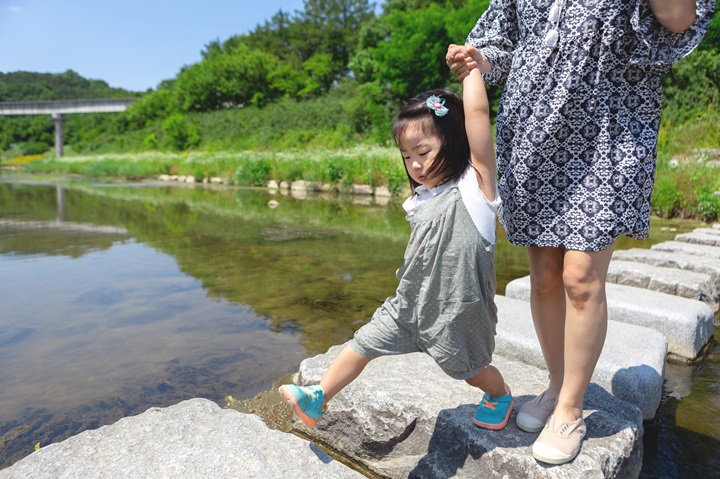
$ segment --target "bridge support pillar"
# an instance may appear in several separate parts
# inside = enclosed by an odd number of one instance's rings
[[[64,118],[62,113],[53,113],[52,118],[55,124],[55,150],[57,159],[63,157],[63,122]]]

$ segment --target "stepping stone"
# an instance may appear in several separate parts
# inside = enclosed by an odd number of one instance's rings
[[[609,320],[641,326],[656,330],[664,336],[668,344],[668,361],[680,363],[687,363],[697,358],[703,347],[712,339],[714,331],[713,310],[703,302],[629,286],[607,283],[606,287]],[[512,281],[507,285],[505,296],[524,301],[530,301],[530,282],[529,275]]]
[[[442,478],[515,478],[532,477],[537,479],[574,478],[626,478],[639,476],[642,459],[642,415],[636,407],[615,397],[592,382],[585,397],[584,412],[588,434],[576,459],[568,464],[549,467],[532,458],[531,447],[537,435],[518,430],[515,421],[518,408],[544,390],[547,384],[547,373],[536,367],[496,355],[493,361],[512,388],[516,405],[507,426],[499,432],[473,426],[472,418],[481,396],[479,390],[444,374],[431,358],[422,352],[407,355],[382,357],[371,361],[360,376],[328,403],[328,411],[312,430],[297,420],[293,427],[296,431],[332,448],[381,477],[437,479]],[[303,385],[317,384],[341,346],[334,346],[327,353],[302,361],[297,382]]]
[[[713,225],[713,227],[709,228],[697,228],[692,232],[702,234],[716,235],[720,235],[720,225],[716,224],[717,225]]]
[[[659,250],[636,248],[624,250],[618,250],[613,253],[612,260],[617,260],[637,262],[659,267],[680,269],[707,274],[714,278],[716,284],[720,279],[720,258],[711,258],[678,252],[667,252]]]
[[[659,267],[637,262],[617,260],[611,260],[608,268],[607,282],[631,286],[702,301],[709,305],[716,312],[720,303],[720,295],[715,278],[707,274],[672,268]]]
[[[258,416],[221,408],[214,402],[204,399],[191,399],[166,408],[152,408],[141,414],[124,418],[111,425],[83,432],[64,441],[45,446],[8,468],[0,470],[0,479],[96,478],[101,479],[141,478],[164,479],[195,478],[230,479],[294,479],[308,478],[363,479],[365,476],[335,460],[317,446],[292,434],[269,429]]]
[[[720,259],[720,247],[699,244],[680,241],[667,241],[650,246],[652,250],[671,252],[675,252],[700,256],[708,258]]]
[[[609,320],[607,335],[604,347],[593,374],[592,381],[616,397],[636,406],[641,410],[644,419],[648,420],[654,417],[659,406],[661,397],[668,345],[666,338],[659,332],[646,327]],[[545,364],[533,324],[529,302],[504,296],[495,296],[498,309],[498,320],[495,353],[509,359],[545,369]]]
[[[682,241],[692,243],[718,247],[720,246],[720,235],[715,233],[699,232],[691,232],[677,235],[675,239],[678,241]]]

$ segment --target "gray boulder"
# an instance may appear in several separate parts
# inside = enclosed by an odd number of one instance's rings
[[[705,345],[712,339],[714,331],[713,310],[704,302],[629,286],[607,283],[606,288],[608,308],[608,316],[611,324],[619,322],[650,328],[662,334],[666,340],[670,361],[682,363],[690,362],[697,358]],[[642,341],[642,349],[649,346],[650,336],[635,332],[622,336],[618,339],[607,339],[606,349],[617,349],[619,355],[623,355],[622,351],[628,349],[637,350],[638,346],[633,346],[632,341]],[[530,301],[530,284],[529,275],[509,282],[506,288],[506,296],[525,301]],[[617,344],[610,345],[611,340]]]
[[[201,479],[267,479],[316,478],[359,479],[366,477],[335,460],[315,445],[292,434],[269,429],[259,417],[221,408],[213,402],[205,399],[192,399],[167,408],[152,408],[139,415],[124,418],[111,425],[81,433],[62,442],[46,446],[8,468],[0,470],[0,479]]]
[[[675,252],[700,256],[708,258],[720,259],[720,247],[682,241],[667,241],[651,246],[651,250],[670,252]]]
[[[720,282],[720,258],[706,257],[678,252],[667,252],[659,250],[636,248],[624,250],[618,250],[613,253],[612,259],[617,260],[630,261],[649,264],[657,267],[672,268],[691,271],[710,275],[716,283]],[[720,230],[717,230],[719,235]]]
[[[614,397],[596,384],[591,385],[586,395],[584,414],[589,431],[577,458],[566,465],[551,466],[540,463],[532,457],[531,446],[537,435],[524,432],[516,427],[515,418],[518,408],[543,390],[547,383],[546,372],[526,364],[496,356],[493,364],[499,368],[512,388],[515,399],[515,409],[507,427],[501,431],[479,429],[472,424],[472,416],[481,396],[479,390],[445,375],[428,355],[416,353],[410,355],[383,357],[372,361],[359,378],[330,400],[328,411],[312,430],[297,421],[294,426],[297,431],[327,445],[382,477],[427,479],[470,478],[638,478],[642,461],[642,414],[638,408]],[[341,346],[335,346],[326,353],[302,361],[297,382],[303,385],[317,384]]]
[[[718,247],[720,246],[720,237],[717,233],[704,231],[694,231],[692,232],[680,234],[676,236],[676,240],[685,242]]]
[[[708,274],[673,268],[660,267],[638,262],[617,260],[613,259],[610,263],[607,278],[607,282],[648,289],[654,291],[702,301],[709,305],[716,312],[720,304],[720,291],[715,277]]]

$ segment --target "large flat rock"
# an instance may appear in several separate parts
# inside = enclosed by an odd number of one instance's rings
[[[617,260],[628,261],[643,263],[658,267],[680,269],[710,275],[715,283],[720,282],[720,258],[715,258],[677,252],[669,252],[653,249],[632,248],[625,250],[618,250],[614,252],[612,257],[613,261]]]
[[[705,231],[701,229],[701,231],[695,231],[687,233],[678,234],[675,239],[679,241],[704,245],[718,247],[720,247],[720,236],[712,229],[709,231]]]
[[[687,363],[697,358],[702,349],[713,338],[714,326],[713,311],[708,305],[700,301],[628,286],[606,283],[609,320],[646,327],[657,331],[665,337],[668,345],[669,359],[674,362]],[[530,282],[529,275],[512,281],[506,287],[505,296],[525,301],[530,301]]]
[[[720,235],[720,224],[715,224],[708,228],[697,228],[693,231],[694,233],[707,234],[711,234]]]
[[[335,460],[315,445],[292,434],[269,429],[259,417],[221,408],[213,402],[205,399],[192,399],[167,408],[152,408],[140,415],[124,418],[111,425],[81,433],[62,442],[45,446],[8,468],[0,470],[0,479],[197,479],[201,478],[222,479],[265,479],[316,478],[361,479],[365,476]]]
[[[650,246],[652,250],[671,252],[678,252],[678,253],[695,255],[708,258],[720,259],[720,247],[681,241],[667,241]]]
[[[667,341],[662,334],[650,328],[609,320],[607,335],[604,347],[593,374],[592,381],[616,397],[636,406],[640,409],[644,419],[651,419],[655,416],[661,400],[667,352]],[[540,368],[545,368],[545,364],[533,324],[529,302],[504,296],[495,296],[498,309],[498,320],[496,342],[496,354]]]
[[[498,356],[492,361],[502,372],[513,390],[516,405],[508,426],[499,432],[477,428],[472,423],[472,416],[481,396],[477,389],[446,376],[428,355],[416,353],[410,355],[382,357],[371,362],[360,377],[329,402],[328,412],[312,431],[298,421],[293,425],[298,431],[326,444],[381,476],[391,478],[441,479],[459,478],[634,478],[639,476],[642,459],[642,415],[638,408],[613,396],[596,384],[591,384],[585,399],[585,416],[589,431],[580,453],[574,461],[560,466],[547,466],[532,458],[531,446],[537,435],[521,431],[515,424],[517,409],[547,386],[547,373],[539,368]],[[298,377],[299,385],[317,384],[340,348],[336,345],[327,353],[302,361]]]
[[[720,292],[715,277],[708,274],[673,268],[660,267],[638,262],[618,260],[614,259],[610,261],[607,277],[607,282],[648,289],[654,291],[702,301],[709,305],[716,312],[720,304]]]

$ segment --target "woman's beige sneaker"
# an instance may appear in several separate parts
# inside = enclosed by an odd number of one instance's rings
[[[543,429],[548,419],[554,410],[557,398],[548,396],[543,392],[532,400],[524,404],[519,410],[516,420],[517,426],[521,429],[527,432],[537,432]]]
[[[587,429],[584,421],[582,417],[575,421],[569,422],[565,422],[555,421],[555,416],[551,416],[532,447],[532,451],[534,458],[545,463],[552,464],[563,464],[568,462],[575,458],[580,450],[582,441],[586,434]]]

